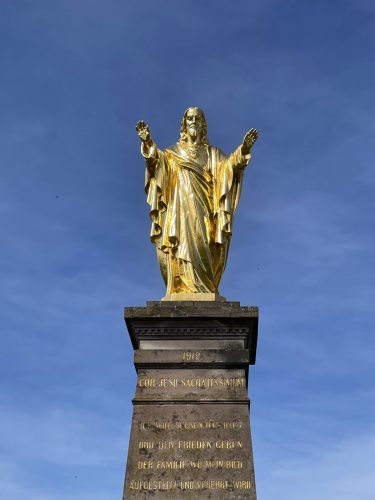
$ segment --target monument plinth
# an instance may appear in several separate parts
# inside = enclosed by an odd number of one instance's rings
[[[125,319],[134,350],[134,357],[137,379],[123,499],[175,499],[255,500],[256,496],[249,413],[248,383],[249,365],[255,363],[258,328],[258,309],[254,307],[241,307],[238,302],[148,302],[146,307],[125,308]]]

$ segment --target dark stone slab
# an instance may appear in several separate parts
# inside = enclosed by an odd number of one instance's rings
[[[198,368],[190,369],[184,368],[162,369],[158,368],[138,369],[138,378],[135,399],[138,401],[150,400],[167,401],[171,400],[184,402],[209,400],[210,401],[224,401],[247,400],[247,382],[244,368],[221,369],[215,368]]]
[[[201,349],[198,357],[192,353],[188,354],[189,349],[180,349],[162,350],[158,349],[144,350],[136,350],[134,354],[134,363],[136,368],[156,367],[183,368],[183,367],[190,368],[206,367],[208,364],[211,368],[216,367],[230,367],[241,366],[249,364],[249,352],[245,349],[235,349],[235,345],[233,348],[221,349]],[[189,342],[189,348],[192,346]]]
[[[203,340],[214,340],[223,341],[218,346],[225,349],[225,342],[229,342],[228,349],[231,345],[248,349],[250,364],[255,364],[258,330],[258,307],[241,307],[238,302],[199,302],[195,303],[167,302],[149,302],[147,307],[137,307],[125,308],[125,319],[134,349],[145,348],[161,348],[163,344],[150,344],[150,342],[160,341]],[[164,348],[168,349],[166,341]],[[174,348],[179,348],[177,343]],[[213,344],[207,348],[213,348]],[[234,340],[238,344],[233,344]],[[142,342],[147,344],[142,346]]]
[[[128,463],[123,499],[215,499],[256,499],[248,409],[246,404],[235,406],[215,403],[210,405],[194,404],[158,405],[153,407],[140,405],[135,406],[134,410],[130,443],[132,458]]]
[[[123,499],[174,499],[256,500],[255,482],[249,419],[248,376],[249,364],[255,364],[258,318],[258,309],[253,307],[241,307],[238,302],[202,303],[160,302],[148,302],[146,307],[125,309],[125,318],[134,349],[134,361],[138,376],[134,400],[134,407]]]

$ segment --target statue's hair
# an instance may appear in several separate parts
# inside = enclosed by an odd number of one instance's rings
[[[182,118],[181,122],[180,133],[180,137],[179,142],[186,142],[186,138],[187,134],[186,129],[186,120],[187,114],[191,109],[197,110],[201,113],[202,117],[202,126],[201,139],[201,143],[206,145],[208,144],[207,129],[207,123],[204,112],[200,108],[196,107],[192,106],[194,107],[189,107],[185,112]]]

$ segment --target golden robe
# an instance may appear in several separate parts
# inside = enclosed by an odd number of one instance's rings
[[[218,293],[218,288],[226,263],[232,231],[231,227],[233,215],[236,209],[240,195],[244,168],[250,160],[250,155],[242,156],[240,146],[228,157],[218,148],[206,145],[207,161],[191,157],[182,145],[178,143],[163,151],[159,150],[154,144],[147,153],[142,145],[142,153],[146,160],[145,188],[152,223],[150,237],[156,248],[160,269],[167,288],[167,295],[178,293]]]

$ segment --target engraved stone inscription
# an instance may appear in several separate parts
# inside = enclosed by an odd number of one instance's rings
[[[234,407],[227,404],[216,404],[202,405],[198,404],[148,405],[135,405],[130,445],[133,451],[133,462],[129,464],[125,488],[126,498],[148,499],[151,492],[158,492],[158,497],[172,500],[196,498],[193,493],[200,494],[199,498],[251,499],[254,489],[254,475],[251,456],[251,445],[247,404],[238,404]]]
[[[182,358],[183,361],[200,361],[202,357],[200,352],[197,352],[187,351],[183,353]]]
[[[138,369],[138,380],[136,390],[136,400],[148,399],[168,401],[166,400],[182,399],[186,401],[191,400],[210,400],[214,399],[223,400],[243,400],[247,399],[247,385],[244,370],[240,369],[225,370],[223,369],[199,369],[197,368],[193,370],[189,369],[162,369],[158,370]]]

